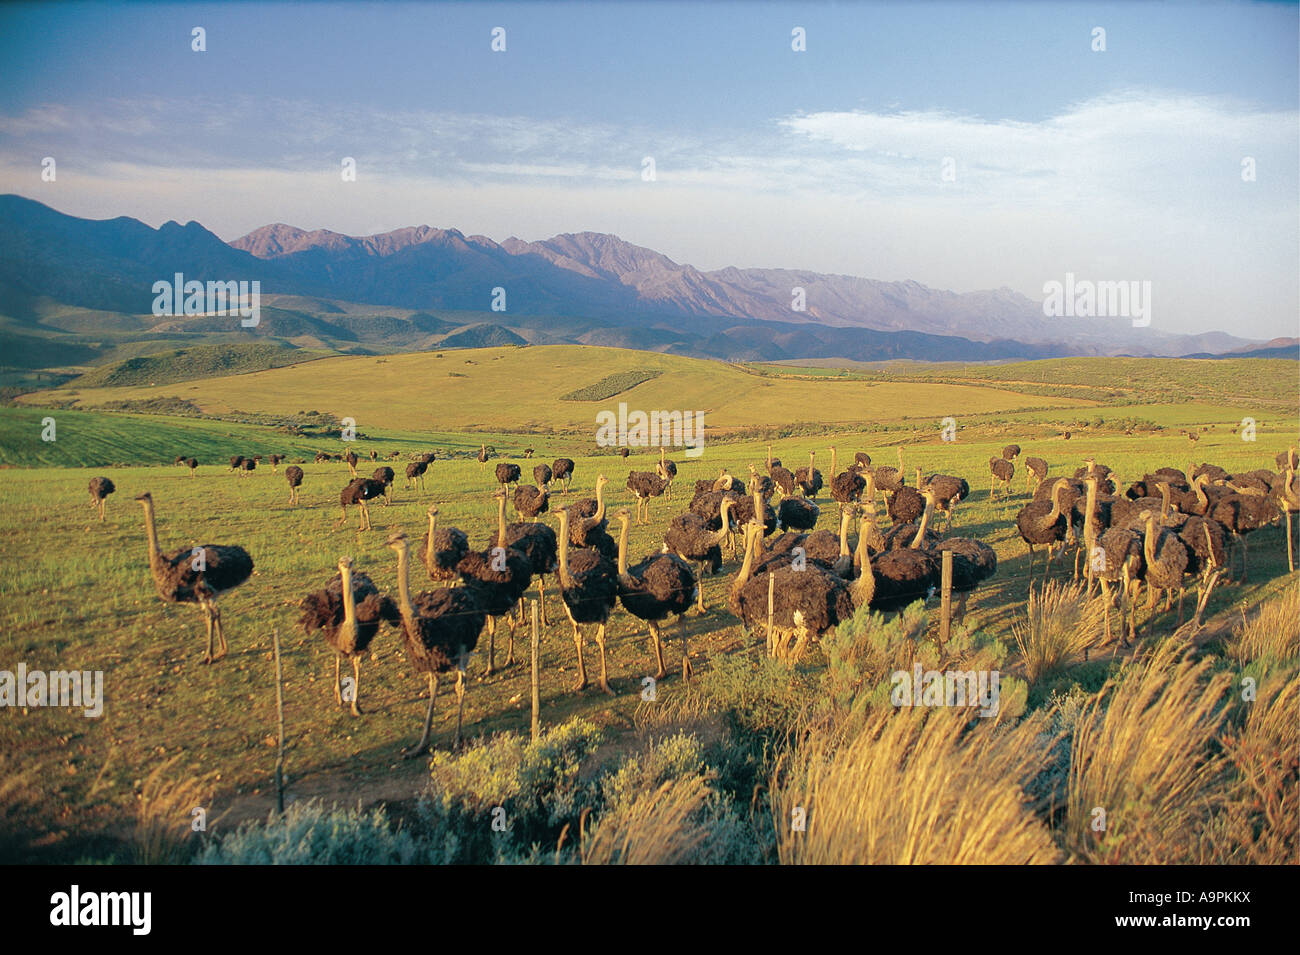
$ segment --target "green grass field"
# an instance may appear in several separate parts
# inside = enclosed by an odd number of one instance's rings
[[[565,454],[578,461],[571,498],[588,495],[598,472],[610,476],[609,508],[634,507],[624,483],[629,469],[651,469],[658,453],[641,452],[624,461],[571,434],[592,420],[571,403],[541,399],[631,368],[661,368],[664,374],[614,398],[644,408],[705,407],[724,433],[825,419],[824,433],[779,439],[774,450],[792,467],[814,450],[825,473],[831,444],[839,447],[841,467],[860,449],[887,463],[902,443],[908,467],[967,476],[974,493],[957,511],[956,529],[996,547],[1000,571],[970,602],[968,623],[1008,641],[1028,594],[1027,557],[1012,520],[1027,498],[1019,467],[1011,500],[989,500],[987,459],[1010,441],[1049,461],[1052,475],[1069,473],[1092,455],[1128,482],[1157,467],[1209,460],[1235,471],[1267,466],[1297,435],[1278,410],[1263,411],[1254,443],[1229,433],[1240,420],[1278,397],[1266,381],[1259,395],[1195,405],[1131,402],[1113,407],[951,383],[769,381],[723,365],[615,350],[564,348],[470,352],[324,360],[243,376],[190,382],[176,390],[208,411],[352,413],[371,438],[355,447],[400,452],[437,451],[423,491],[397,487],[393,507],[372,506],[373,532],[358,532],[355,513],[339,528],[338,494],[349,478],[343,463],[312,464],[315,450],[341,450],[341,443],[285,436],[265,426],[216,420],[23,407],[0,408],[0,523],[5,571],[0,577],[0,668],[104,670],[106,703],[100,720],[53,708],[7,713],[0,725],[0,749],[34,770],[41,797],[32,850],[48,861],[112,855],[128,840],[141,781],[159,762],[176,757],[187,772],[220,772],[217,802],[231,820],[264,815],[273,802],[269,786],[275,756],[272,633],[278,630],[284,653],[289,789],[350,803],[407,800],[428,776],[425,761],[402,762],[397,752],[419,734],[424,684],[409,671],[396,631],[382,630],[362,671],[360,720],[332,701],[332,653],[318,636],[307,640],[296,627],[298,598],[324,585],[345,553],[384,590],[395,589],[395,559],[382,541],[398,527],[419,538],[431,503],[482,547],[495,524],[493,471],[464,456],[485,442],[530,471],[521,449],[535,446],[539,461]],[[547,595],[552,624],[541,637],[542,720],[550,726],[578,714],[618,735],[636,723],[641,678],[654,670],[647,633],[619,609],[611,620],[609,655],[617,697],[572,692],[575,650],[557,595]],[[253,578],[221,599],[231,654],[213,667],[200,666],[204,625],[195,607],[162,604],[149,578],[139,492],[155,497],[163,549],[202,543],[241,544],[257,562]],[[654,501],[652,526],[632,528],[631,557],[658,551],[668,519],[685,508],[694,482],[726,468],[747,482],[749,464],[763,465],[765,440],[709,441],[699,460],[671,454],[681,470],[671,498]],[[485,679],[481,652],[472,664],[465,726],[470,736],[528,728],[528,668],[521,664]],[[758,646],[723,608],[734,560],[702,583],[709,612],[682,620],[698,673],[708,673],[711,659]],[[1287,576],[1284,532],[1275,526],[1252,535],[1250,583],[1221,586],[1210,605],[1210,615],[1236,613],[1281,590]],[[277,451],[307,460],[300,507],[289,507],[285,480],[264,465],[246,479],[226,470],[227,456]],[[1062,425],[1098,417],[1155,420],[1163,430],[1129,434],[1085,423],[1064,440]],[[87,480],[102,472],[117,484],[102,525],[88,506]],[[454,700],[446,688],[435,719],[435,745],[446,747],[454,721]],[[157,393],[157,389],[108,389],[79,395],[85,405]],[[183,452],[203,461],[196,478],[167,463]],[[958,441],[941,441],[938,418],[958,417]],[[675,671],[658,689],[663,703],[682,691]],[[56,417],[57,441],[41,441],[41,418]],[[1177,428],[1209,427],[1193,450]],[[836,524],[834,504],[824,497],[821,527]],[[668,660],[678,659],[675,624],[668,626]],[[1157,615],[1155,629],[1173,629],[1172,615]],[[505,660],[504,634],[498,633],[497,660]],[[448,381],[444,369],[471,376]],[[417,564],[412,587],[425,586]],[[815,648],[806,666],[822,666]]]

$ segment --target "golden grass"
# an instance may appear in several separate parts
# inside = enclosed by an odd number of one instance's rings
[[[604,815],[590,832],[583,832],[579,853],[583,865],[655,865],[681,863],[708,837],[709,832],[699,820],[699,814],[710,791],[705,776],[694,775],[667,781],[655,791],[641,794],[625,808],[618,809]]]
[[[137,863],[147,865],[181,863],[187,859],[193,848],[193,809],[211,810],[216,773],[175,779],[168,776],[181,757],[177,756],[156,767],[144,781],[139,802],[134,840],[134,858]],[[216,820],[208,819],[206,824],[210,825]]]
[[[1104,607],[1100,599],[1088,599],[1085,585],[1054,581],[1035,591],[1031,584],[1025,619],[1012,626],[1013,638],[1024,660],[1026,676],[1031,683],[1059,672],[1086,649],[1096,646],[1103,637]]]
[[[1300,581],[1286,587],[1278,596],[1263,603],[1254,614],[1235,630],[1225,646],[1231,658],[1242,664],[1255,660],[1266,659],[1283,660],[1300,658]]]
[[[1080,719],[1073,737],[1062,841],[1083,860],[1096,863],[1165,864],[1197,861],[1203,830],[1225,799],[1225,760],[1210,747],[1225,717],[1224,696],[1233,677],[1228,672],[1211,673],[1212,660],[1193,661],[1174,640],[1165,640],[1156,650],[1128,662],[1091,702]],[[1093,831],[1094,822],[1102,820],[1097,810],[1104,811],[1104,831]]]
[[[1058,861],[1060,855],[1046,826],[1036,816],[1022,787],[1041,767],[1048,744],[1043,717],[1032,717],[1013,727],[995,727],[982,720],[969,731],[970,712],[952,709],[921,711],[881,709],[872,715],[862,731],[844,741],[832,730],[814,730],[774,774],[771,783],[779,859],[782,864],[1044,864]],[[795,809],[805,812],[806,831],[794,831]]]

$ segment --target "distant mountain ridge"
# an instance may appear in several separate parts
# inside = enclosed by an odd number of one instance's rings
[[[1247,351],[1261,344],[1220,332],[1181,336],[1115,319],[1047,319],[1039,303],[1007,288],[965,293],[932,289],[914,281],[892,282],[800,270],[733,268],[705,272],[609,234],[581,232],[530,243],[513,237],[502,242],[425,225],[364,237],[271,223],[227,244],[199,224],[169,222],[155,230],[134,219],[88,220],[64,215],[35,200],[0,195],[0,312],[37,325],[44,301],[138,316],[149,314],[152,282],[181,271],[187,279],[260,279],[263,296],[299,297],[290,308],[270,315],[256,335],[404,349],[446,343],[568,342],[611,345],[733,360],[839,357],[866,360],[897,358],[974,361],[1104,354],[1172,356]],[[505,289],[506,311],[490,312],[495,288]],[[471,321],[449,322],[442,310],[479,313]],[[795,287],[805,290],[806,311],[790,307]],[[364,314],[343,315],[339,303],[363,303]],[[178,320],[162,328],[170,335],[192,325]],[[378,314],[384,308],[416,311],[421,316]],[[215,333],[221,325],[208,318],[201,330]]]

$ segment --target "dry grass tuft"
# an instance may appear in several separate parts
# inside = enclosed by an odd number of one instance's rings
[[[1166,640],[1155,651],[1129,661],[1090,703],[1076,726],[1072,746],[1063,841],[1085,861],[1098,863],[1165,864],[1197,861],[1202,832],[1225,800],[1225,760],[1210,747],[1225,717],[1224,697],[1232,678],[1228,672],[1211,673],[1212,661],[1194,662],[1174,640]],[[1104,831],[1093,831],[1097,808],[1105,811]]]
[[[1227,653],[1233,659],[1242,664],[1261,659],[1293,660],[1300,656],[1300,581],[1287,587],[1276,596],[1260,605],[1257,612],[1234,631],[1226,646]]]
[[[1059,853],[1046,826],[1038,819],[1023,787],[1040,769],[1049,745],[1043,717],[1032,717],[1013,727],[996,727],[983,720],[969,730],[970,712],[946,708],[926,711],[880,709],[871,714],[862,730],[847,740],[838,740],[833,730],[814,730],[770,780],[779,857],[782,864],[1041,864],[1059,861]],[[793,831],[795,809],[805,812],[806,832]]]
[[[615,809],[603,816],[592,830],[583,834],[580,847],[581,862],[585,865],[650,865],[673,864],[684,861],[710,834],[699,819],[710,791],[704,776],[690,776],[667,781],[654,791],[643,793],[624,808]]]
[[[1036,592],[1031,584],[1025,621],[1013,624],[1013,637],[1024,659],[1026,677],[1032,683],[1059,672],[1086,649],[1098,646],[1103,637],[1104,607],[1100,598],[1087,598],[1085,585],[1057,581],[1046,584]]]
[[[173,780],[168,775],[181,757],[176,756],[155,768],[144,781],[138,809],[134,843],[134,859],[139,865],[178,864],[186,861],[193,849],[193,808],[211,809],[216,773]],[[209,827],[216,820],[207,819]]]

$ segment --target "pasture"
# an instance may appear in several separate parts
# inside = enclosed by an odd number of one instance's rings
[[[175,775],[215,774],[215,806],[227,828],[271,809],[275,726],[271,633],[278,631],[283,651],[288,790],[296,800],[407,805],[429,780],[428,760],[402,761],[398,750],[418,737],[428,693],[405,659],[397,631],[382,629],[361,669],[361,719],[332,700],[333,652],[297,629],[298,599],[326,583],[345,554],[385,592],[395,589],[395,557],[383,540],[400,528],[418,542],[430,503],[481,548],[495,529],[493,464],[502,459],[530,467],[564,454],[577,462],[572,491],[552,504],[591,495],[596,474],[607,474],[609,512],[636,506],[624,483],[629,469],[652,470],[659,452],[638,450],[625,460],[590,443],[594,411],[625,400],[637,408],[705,408],[710,430],[701,459],[670,451],[680,470],[670,496],[653,500],[651,525],[631,528],[632,561],[659,549],[668,519],[686,509],[694,482],[726,470],[748,483],[750,464],[763,468],[770,432],[775,453],[792,469],[814,450],[825,473],[835,444],[842,470],[860,449],[891,465],[901,445],[909,484],[916,468],[967,477],[973,494],[956,509],[955,531],[995,547],[999,571],[970,600],[965,626],[1012,648],[1030,589],[1026,551],[1013,522],[1027,500],[1021,464],[1007,499],[990,499],[988,459],[1011,441],[1049,462],[1052,476],[1072,473],[1088,456],[1112,466],[1122,487],[1155,468],[1209,460],[1231,471],[1273,466],[1273,455],[1295,442],[1294,399],[1267,377],[1234,383],[1257,393],[1191,403],[1141,402],[1128,387],[1111,402],[1016,392],[1014,382],[844,381],[762,376],[716,363],[608,349],[558,347],[323,359],[261,372],[155,388],[75,389],[33,394],[20,407],[0,408],[0,477],[0,668],[104,670],[105,714],[96,720],[58,708],[7,711],[0,723],[0,750],[29,770],[30,797],[9,810],[29,832],[19,856],[53,860],[125,857],[142,788],[153,769],[173,759]],[[689,708],[719,660],[762,658],[762,634],[747,634],[726,609],[727,589],[739,562],[729,557],[721,573],[701,579],[707,611],[664,626],[669,670],[653,704],[641,700],[642,679],[655,671],[645,626],[617,608],[609,626],[612,698],[595,687],[574,693],[574,646],[559,598],[548,585],[549,627],[540,635],[541,716],[549,728],[578,716],[600,729],[614,750],[637,736],[653,709]],[[159,602],[149,578],[139,492],[154,495],[162,550],[201,543],[240,544],[256,561],[253,577],[220,600],[231,653],[213,666],[201,666],[203,620],[195,607]],[[162,394],[187,398],[209,415],[323,413],[357,418],[361,475],[372,472],[371,447],[398,472],[392,507],[371,504],[372,531],[359,532],[354,511],[340,527],[338,495],[350,476],[343,462],[313,463],[317,449],[339,453],[345,445],[233,420],[110,413],[85,408]],[[485,632],[470,666],[464,725],[469,738],[529,730],[528,630],[521,626],[515,666],[484,676]],[[1251,535],[1249,581],[1226,583],[1215,591],[1206,614],[1219,632],[1285,588],[1288,579],[1284,533],[1277,525]],[[1076,687],[1094,693],[1127,655],[1112,645],[1028,691],[1031,712]],[[300,506],[290,507],[286,482],[264,462],[248,477],[228,471],[227,456],[277,451],[305,463]],[[653,368],[662,374],[602,403],[560,402],[550,397],[617,372]],[[445,683],[434,718],[434,747],[447,749],[455,720],[454,698]],[[102,525],[88,505],[87,480],[102,472],[117,484]],[[404,489],[401,469],[413,453],[435,451],[424,489]],[[792,687],[828,670],[828,659],[815,645],[791,675]],[[682,685],[678,633],[687,633],[698,685]],[[1157,609],[1142,635],[1168,634],[1176,620]],[[1248,414],[1261,421],[1253,443],[1231,433]],[[59,423],[56,442],[40,441],[40,420],[49,413]],[[167,463],[181,453],[202,460],[196,476]],[[836,506],[823,494],[820,527],[837,525]],[[471,456],[482,442],[497,450],[485,470]],[[957,441],[941,440],[939,419],[958,420]],[[1007,672],[1024,677],[1023,663],[1012,649]],[[497,630],[497,664],[505,659],[505,630]],[[1069,554],[1056,563],[1054,577],[1068,577]],[[1138,418],[1156,429],[1107,425]],[[411,586],[428,585],[417,563]],[[1200,433],[1194,449],[1178,428]],[[77,402],[49,412],[40,402]],[[598,657],[588,641],[588,669]]]

